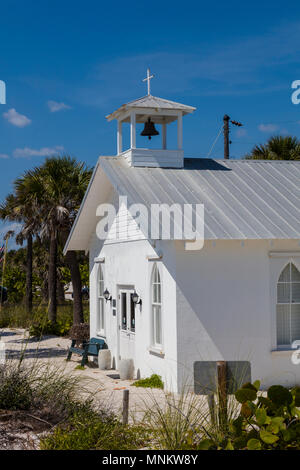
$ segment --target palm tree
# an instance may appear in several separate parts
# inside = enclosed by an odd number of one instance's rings
[[[41,237],[49,240],[49,256],[48,289],[49,294],[48,317],[51,322],[56,323],[57,305],[57,277],[58,243],[65,242],[75,218],[91,176],[91,170],[82,163],[78,163],[75,159],[68,156],[60,157],[55,156],[46,159],[43,165],[27,172],[23,177],[26,184],[26,189],[23,193],[24,197],[24,203],[28,202],[29,206],[33,205],[39,211],[39,230]],[[76,252],[72,251],[66,255],[66,261],[70,269],[74,292],[74,323],[83,322],[82,291],[80,272]],[[22,181],[17,180],[16,185],[22,185]]]
[[[34,227],[34,218],[33,216],[34,212],[32,208],[27,205],[23,205],[20,199],[14,194],[9,194],[6,198],[4,203],[0,205],[0,219],[7,220],[22,224],[22,228],[16,236],[16,243],[22,245],[26,238],[27,244],[26,269],[26,279],[25,302],[26,311],[30,313],[32,310],[33,297],[32,288],[32,262],[33,256],[32,254],[33,250],[32,246]]]
[[[274,136],[269,139],[265,145],[258,145],[253,148],[250,154],[246,155],[245,159],[256,159],[279,160],[300,160],[300,141],[296,137],[288,136]]]

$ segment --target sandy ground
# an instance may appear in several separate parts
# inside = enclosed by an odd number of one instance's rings
[[[84,386],[88,388],[92,392],[96,399],[119,414],[121,414],[123,398],[123,389],[130,389],[129,408],[130,421],[139,420],[143,417],[145,409],[153,406],[153,401],[158,402],[162,408],[165,403],[165,394],[162,390],[156,389],[139,388],[131,386],[133,381],[119,379],[118,371],[114,370],[109,370],[105,371],[99,370],[97,366],[91,362],[86,366],[84,370],[79,370],[75,368],[80,364],[81,356],[73,354],[70,361],[66,363],[67,350],[70,343],[69,339],[53,336],[45,336],[40,340],[28,337],[28,333],[23,329],[0,329],[1,341],[5,341],[6,353],[6,359],[18,360],[23,353],[25,364],[37,360],[52,364],[55,363],[67,373],[75,374],[79,377],[89,379],[83,382]]]

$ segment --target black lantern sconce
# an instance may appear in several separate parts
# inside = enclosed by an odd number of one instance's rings
[[[112,296],[108,290],[107,287],[103,294],[104,299],[105,297],[106,302],[109,301],[113,300],[112,299]]]
[[[134,293],[132,295],[132,300],[135,305],[139,305],[137,304],[141,305],[142,303],[142,301],[138,294],[137,294],[135,290]]]

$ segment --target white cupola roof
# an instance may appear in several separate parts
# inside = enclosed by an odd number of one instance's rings
[[[183,138],[182,117],[195,111],[196,108],[176,102],[150,95],[150,81],[153,76],[148,68],[147,73],[147,78],[143,79],[147,82],[148,95],[123,105],[105,118],[109,121],[116,119],[118,123],[117,140],[117,155],[123,155],[131,166],[172,167],[178,168],[183,167],[184,154],[183,151]],[[160,132],[155,128],[155,124],[161,126],[161,149],[136,148],[136,124],[144,123],[145,127],[141,135],[146,136],[150,139],[153,137],[157,139]],[[177,120],[177,144],[174,148],[167,149],[167,125]],[[130,123],[130,148],[123,152],[123,141],[122,137],[123,131],[122,123]]]
[[[128,112],[132,110],[136,110],[138,116],[135,122],[145,122],[143,114],[139,114],[143,108],[149,109],[156,110],[156,112],[153,117],[153,121],[156,123],[161,124],[164,122],[170,123],[176,120],[178,111],[182,112],[183,116],[187,114],[191,113],[197,109],[191,106],[186,105],[172,101],[150,95],[146,95],[146,96],[122,105],[122,106],[112,113],[106,116],[106,120],[110,121],[114,119],[122,119],[123,122],[130,122],[130,116],[128,116]],[[163,114],[166,110],[176,111],[176,114]]]

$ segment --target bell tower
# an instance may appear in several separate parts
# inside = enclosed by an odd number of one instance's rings
[[[123,105],[115,111],[106,117],[108,121],[117,120],[117,156],[122,155],[131,166],[181,168],[184,164],[183,139],[183,132],[182,119],[184,115],[194,112],[196,108],[157,97],[151,95],[150,85],[150,81],[154,76],[150,74],[150,70],[148,68],[147,76],[143,81],[147,82],[147,95],[141,98]],[[136,143],[136,125],[139,123],[144,124],[144,128],[140,135],[145,139],[145,143],[152,138],[158,139],[161,132],[161,149],[137,148]],[[177,142],[172,146],[176,148],[168,148],[167,143],[167,125],[177,120]],[[130,123],[130,148],[123,151],[123,123]],[[161,126],[160,133],[156,126]]]

